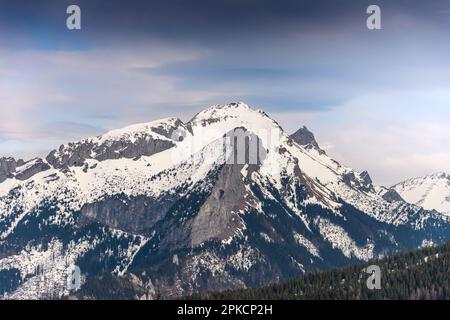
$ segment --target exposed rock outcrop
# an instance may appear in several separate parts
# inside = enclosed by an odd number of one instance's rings
[[[162,140],[156,139],[151,136],[137,138],[132,142],[123,140],[109,141],[99,144],[89,141],[83,141],[79,143],[70,143],[67,145],[61,145],[58,150],[53,150],[46,158],[47,162],[55,168],[60,169],[66,168],[72,166],[80,166],[84,165],[86,159],[94,159],[101,161],[112,159],[127,158],[131,159],[143,156],[149,156],[170,148],[174,146],[174,143],[168,140]]]
[[[358,175],[355,175],[355,172],[351,171],[343,175],[343,181],[349,186],[353,188],[355,188],[364,192],[373,192],[375,191],[373,185],[372,180],[368,172],[364,171]]]
[[[25,162],[21,159],[17,160],[17,161],[13,158],[0,158],[0,183],[4,181],[9,178],[15,178],[19,180],[24,180],[28,179],[38,173],[46,170],[50,169],[50,166],[40,158],[36,158],[29,161]]]
[[[390,203],[395,202],[404,202],[404,200],[397,191],[391,188],[389,189],[386,190],[386,191],[382,196],[383,199]]]
[[[2,157],[4,158],[0,158],[0,183],[4,181],[9,178],[13,178],[16,168],[24,164],[24,161],[20,159],[16,161],[14,158],[8,157]]]
[[[308,129],[305,125],[290,136],[290,138],[296,142],[298,144],[307,148],[307,149],[311,149],[313,148],[317,150],[322,154],[325,154],[325,151],[321,149],[315,138],[314,134],[310,131]]]
[[[39,158],[38,158],[31,160],[24,164],[23,166],[19,167],[17,172],[15,176],[16,179],[21,180],[26,180],[30,178],[36,174],[50,169],[50,167],[46,162]]]

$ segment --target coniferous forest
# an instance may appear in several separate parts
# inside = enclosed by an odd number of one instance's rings
[[[280,299],[289,300],[450,300],[450,242],[439,246],[426,248],[376,260],[370,261],[366,264],[353,266],[321,273],[313,273],[278,284],[274,284],[261,288],[255,288],[198,294],[190,296],[189,299],[204,299],[221,300],[229,299],[276,300]],[[368,265],[378,265],[381,270],[381,289],[368,289],[366,282],[369,276],[364,270]]]

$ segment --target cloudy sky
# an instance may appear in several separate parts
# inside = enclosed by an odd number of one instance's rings
[[[238,0],[90,1],[50,1],[0,0],[0,156],[30,157],[41,155],[63,143],[133,123],[174,115],[186,121],[204,107],[214,104],[241,101],[265,110],[290,132],[305,124],[315,133],[320,144],[336,159],[359,170],[368,169],[376,183],[390,185],[406,178],[450,169],[450,4],[448,0],[415,1],[411,0],[369,1]],[[66,30],[66,9],[69,4],[79,4],[82,15],[82,30]],[[381,6],[382,30],[368,30],[366,9],[371,3]]]

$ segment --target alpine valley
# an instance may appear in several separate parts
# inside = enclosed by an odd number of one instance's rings
[[[422,180],[413,180],[388,188],[374,186],[368,172],[358,172],[335,161],[322,149],[305,126],[290,136],[263,111],[253,109],[242,102],[208,107],[187,123],[171,118],[135,125],[64,145],[50,152],[45,159],[38,158],[28,161],[0,158],[0,294],[9,299],[44,299],[68,297],[83,299],[169,299],[201,292],[261,286],[308,273],[346,266],[450,240],[449,206],[442,203],[450,194],[433,189],[448,187],[448,176],[438,175]],[[79,291],[70,291],[67,282],[71,275],[73,265],[80,267],[83,285]],[[240,161],[230,161],[230,151],[237,150],[243,142],[246,153]],[[250,152],[252,142],[256,142],[257,156]]]

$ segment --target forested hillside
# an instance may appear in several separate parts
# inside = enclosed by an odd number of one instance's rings
[[[356,299],[367,300],[365,299],[424,300],[450,299],[450,242],[440,246],[427,248],[377,260],[371,261],[363,265],[359,265],[327,272],[310,274],[303,277],[289,280],[280,284],[275,284],[260,288],[226,291],[219,293],[210,293],[191,296],[192,299],[298,299],[306,300],[313,299]],[[373,264],[381,267],[381,290],[369,290],[366,285],[366,281],[369,276],[362,270],[366,267]]]

